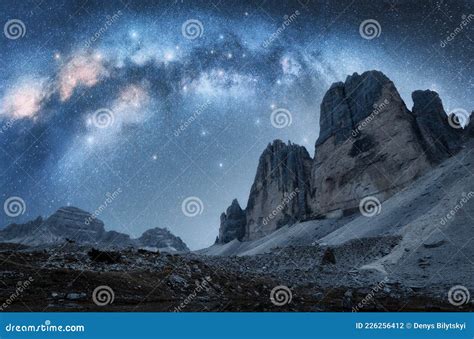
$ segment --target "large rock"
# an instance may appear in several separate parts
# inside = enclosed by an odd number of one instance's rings
[[[260,157],[256,175],[250,193],[246,213],[247,220],[244,240],[250,240],[258,238],[274,231],[280,227],[307,218],[310,212],[310,173],[312,160],[305,148],[291,143],[286,144],[280,140],[276,140],[271,144],[269,144]]]
[[[461,130],[451,127],[448,122],[448,117],[443,107],[443,105],[438,93],[430,90],[417,90],[412,93],[412,97],[414,104],[412,112],[416,120],[416,125],[419,131],[421,139],[421,145],[432,163],[438,163],[455,154],[461,149]]]
[[[419,176],[432,166],[423,149],[417,131],[414,117],[407,108],[394,85],[385,75],[377,71],[369,71],[360,75],[355,73],[344,82],[334,84],[325,96],[321,105],[321,114],[320,119],[321,133],[316,145],[316,152],[311,177],[313,208],[314,214],[329,217],[336,217],[357,210],[361,199],[367,196],[374,196],[383,201]]]
[[[218,242],[223,243],[236,239],[253,240],[268,234],[284,225],[307,219],[327,217],[338,217],[358,211],[362,199],[371,195],[382,202],[409,184],[437,164],[460,150],[462,146],[461,141],[473,135],[473,124],[468,125],[462,132],[450,126],[441,101],[437,93],[430,91],[414,91],[413,96],[414,105],[412,113],[408,110],[392,81],[379,71],[369,71],[360,75],[355,73],[344,81],[333,84],[325,95],[321,104],[320,125],[320,134],[316,144],[315,159],[311,159],[304,147],[276,140],[261,155],[256,175],[245,212],[246,216],[245,234],[242,238],[243,212],[239,207],[229,218],[229,211],[221,216],[221,226]]]
[[[244,210],[240,206],[236,198],[232,202],[231,206],[228,207],[226,212],[221,214],[220,221],[219,237],[218,238],[217,243],[226,243],[231,241],[235,239],[241,240],[244,238],[246,229],[246,215]]]

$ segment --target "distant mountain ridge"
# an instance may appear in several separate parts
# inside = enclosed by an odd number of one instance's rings
[[[222,217],[217,243],[226,243],[236,239],[242,241],[252,241],[263,237],[286,225],[308,220],[340,217],[358,212],[360,201],[369,196],[383,202],[447,159],[460,151],[466,141],[474,136],[472,123],[462,129],[451,124],[452,117],[447,115],[438,94],[430,90],[412,92],[414,107],[409,111],[392,81],[380,71],[368,71],[361,74],[355,73],[342,82],[333,83],[321,102],[320,134],[316,144],[315,156],[311,159],[305,147],[276,140],[265,149],[260,158],[254,182],[250,191],[247,208],[242,209],[236,200]]]
[[[0,231],[0,242],[9,243],[16,243],[31,246],[36,246],[53,245],[68,242],[74,242],[78,244],[95,246],[101,248],[123,248],[132,247],[175,252],[190,251],[185,243],[178,237],[173,235],[168,229],[156,228],[145,231],[141,237],[135,239],[126,234],[114,231],[106,231],[104,227],[104,223],[87,212],[75,207],[62,207],[46,219],[39,217],[33,220],[23,224],[11,224]]]

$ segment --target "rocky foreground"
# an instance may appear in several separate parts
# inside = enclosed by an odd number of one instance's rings
[[[191,254],[175,255],[133,250],[104,254],[99,260],[90,256],[90,249],[67,245],[60,248],[51,248],[43,251],[15,250],[4,248],[0,254],[2,265],[0,299],[9,302],[3,305],[3,311],[212,311],[463,311],[474,309],[473,303],[460,306],[455,306],[448,302],[446,294],[448,286],[409,287],[394,281],[382,280],[375,284],[356,272],[347,271],[352,259],[344,258],[344,250],[336,250],[332,253],[317,245],[294,248],[277,249],[271,253],[249,257],[210,257]],[[363,248],[357,248],[360,257],[366,256],[368,260],[383,253],[396,244],[396,239],[389,243],[384,239],[373,239]],[[94,292],[95,288],[106,290],[102,294]],[[344,265],[333,264],[334,257]],[[279,286],[280,292],[271,292]],[[284,286],[291,286],[286,292]]]

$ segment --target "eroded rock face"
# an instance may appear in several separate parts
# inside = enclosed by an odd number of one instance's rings
[[[241,240],[244,238],[246,229],[246,215],[244,210],[240,206],[236,198],[232,202],[231,206],[229,206],[226,212],[221,214],[220,220],[220,224],[219,235],[217,242],[220,243],[226,243],[231,241],[235,239]]]
[[[299,220],[303,220],[310,214],[310,173],[312,160],[305,148],[291,143],[286,144],[280,140],[276,140],[271,144],[269,144],[261,156],[253,185],[252,185],[246,210],[246,230],[244,240],[250,240],[258,238],[270,233],[282,226],[293,223]]]
[[[320,123],[322,132],[316,144],[316,152],[311,177],[313,214],[336,218],[346,212],[357,210],[361,199],[367,196],[375,196],[383,201],[431,167],[431,163],[423,149],[415,125],[415,119],[404,103],[394,85],[385,75],[377,71],[370,71],[360,75],[356,73],[348,77],[345,83],[335,83],[325,96],[321,105]]]
[[[461,130],[451,127],[448,122],[448,117],[443,107],[443,105],[438,93],[430,90],[419,90],[412,93],[412,97],[414,104],[412,112],[416,120],[416,125],[420,133],[421,145],[431,161],[434,163],[439,163],[448,157],[453,155],[459,151],[461,147]]]
[[[93,218],[90,213],[87,212],[75,207],[62,207],[48,218],[45,221],[43,227],[47,227],[50,232],[59,236],[83,243],[95,243],[101,239],[104,235],[105,231],[103,222],[97,218]]]
[[[276,140],[262,153],[246,211],[245,235],[241,237],[243,211],[236,211],[237,218],[229,218],[228,213],[222,215],[220,241],[228,242],[234,239],[252,240],[270,233],[282,226],[306,219],[322,217],[338,217],[358,211],[361,200],[368,196],[374,196],[382,202],[406,186],[437,164],[460,150],[463,140],[473,136],[474,124],[469,124],[463,131],[451,127],[438,94],[432,91],[415,91],[412,96],[414,102],[413,113],[408,110],[392,81],[379,71],[369,71],[360,75],[355,73],[344,81],[333,84],[325,95],[321,104],[320,125],[320,135],[316,143],[315,159],[311,159],[304,147]]]

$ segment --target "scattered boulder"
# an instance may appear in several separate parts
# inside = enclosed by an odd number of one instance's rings
[[[119,252],[111,251],[103,251],[93,248],[87,253],[89,257],[92,261],[100,263],[113,264],[120,263],[121,261],[121,255]]]
[[[336,260],[334,250],[330,247],[326,249],[322,257],[321,261],[321,265],[336,264]]]

